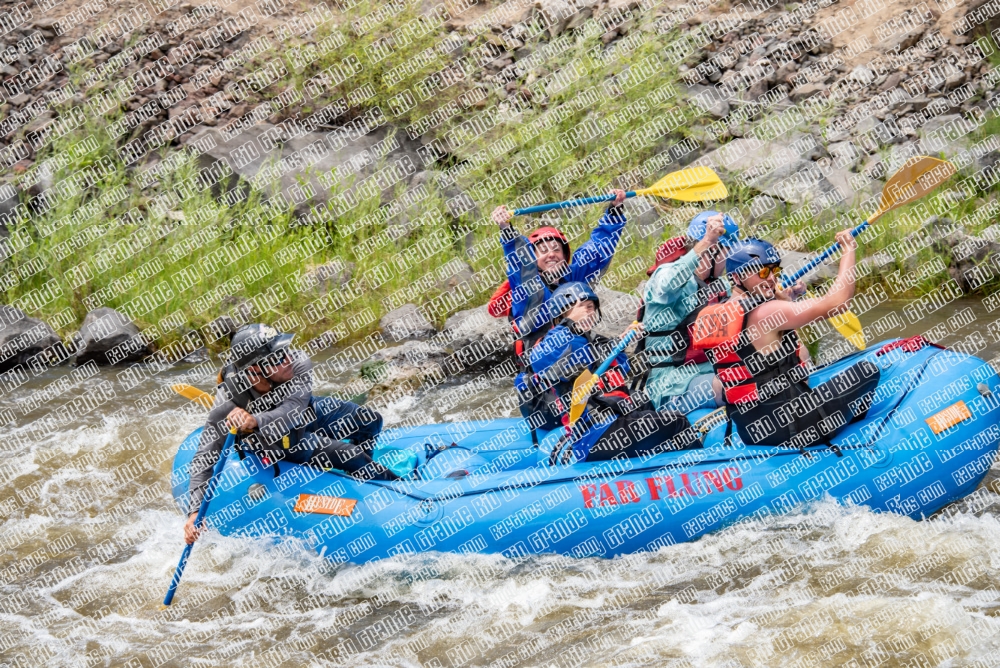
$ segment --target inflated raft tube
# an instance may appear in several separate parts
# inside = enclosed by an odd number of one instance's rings
[[[541,433],[542,445],[534,448],[529,428],[522,419],[501,419],[388,430],[380,437],[414,451],[419,465],[410,480],[361,482],[343,473],[284,463],[268,467],[252,454],[229,457],[206,521],[225,535],[298,536],[329,560],[361,563],[402,553],[433,551],[501,553],[511,557],[550,552],[579,556],[613,556],[688,541],[731,524],[782,512],[827,495],[842,502],[921,519],[973,491],[992,465],[1000,439],[1000,376],[983,360],[957,352],[929,346],[916,349],[878,345],[815,371],[809,381],[814,386],[864,358],[881,368],[880,384],[866,420],[849,425],[832,439],[842,457],[823,444],[800,450],[742,444],[734,432],[732,443],[724,446],[724,423],[706,435],[704,449],[661,453],[651,457],[550,466],[546,450],[559,435]],[[182,442],[174,462],[173,493],[182,509],[187,509],[188,466],[197,447],[200,428]]]

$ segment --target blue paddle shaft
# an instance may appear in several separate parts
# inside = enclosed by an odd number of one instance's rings
[[[840,243],[834,243],[822,253],[790,276],[786,276],[782,278],[782,288],[784,289],[793,284],[815,268],[824,262],[840,248]],[[852,237],[856,237],[869,226],[869,221],[865,221],[851,231]]]
[[[619,343],[615,346],[610,355],[598,368],[594,375],[599,376],[606,372],[615,359],[629,344],[634,337],[636,332],[633,330],[627,333]]]
[[[203,495],[195,521],[195,527],[200,527],[214,493],[216,482],[225,464],[230,449],[234,443],[236,434],[232,430],[227,437],[217,462],[213,470],[213,474]],[[164,606],[170,606],[194,544],[192,543],[185,546],[163,602]]]
[[[551,210],[568,208],[612,201],[616,198],[614,194],[570,200],[547,204],[538,205],[514,210],[512,215],[521,215],[544,212]],[[630,198],[636,196],[635,191],[628,191],[625,198]]]

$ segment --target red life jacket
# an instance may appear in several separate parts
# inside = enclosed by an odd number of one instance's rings
[[[799,357],[801,343],[794,329],[782,332],[781,344],[777,350],[766,355],[756,351],[747,332],[747,317],[753,309],[767,301],[759,298],[748,298],[741,300],[732,300],[704,307],[691,327],[690,336],[693,347],[705,351],[713,365],[714,371],[723,384],[726,403],[735,405],[760,402],[760,385],[780,375],[790,378],[797,374],[789,373],[796,367],[802,367],[800,376],[804,379],[807,375],[806,367]],[[791,395],[797,395],[807,390],[808,386],[802,383],[791,383]]]
[[[497,289],[490,298],[488,305],[488,311],[489,315],[495,318],[509,317],[511,312],[512,298],[512,293],[509,280],[505,280]]]
[[[528,366],[524,358],[525,350],[525,341],[511,315],[512,293],[509,280],[505,280],[496,290],[490,298],[487,307],[488,314],[495,318],[508,318],[511,329],[515,337],[514,343],[515,361],[519,368],[523,369]],[[545,327],[528,337],[530,341],[530,348],[542,338],[549,328]]]

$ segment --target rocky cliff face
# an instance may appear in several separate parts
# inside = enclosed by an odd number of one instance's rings
[[[992,189],[1000,142],[982,129],[993,118],[999,77],[989,61],[997,56],[991,3],[916,0],[794,3],[627,0],[519,0],[376,6],[364,13],[352,2],[181,4],[129,2],[109,6],[66,0],[29,9],[11,5],[0,43],[5,91],[0,113],[0,261],[27,256],[65,259],[94,249],[58,236],[77,216],[129,205],[181,225],[209,225],[214,213],[174,211],[191,190],[209,191],[221,206],[235,207],[256,189],[279,208],[294,207],[298,223],[318,230],[336,226],[341,237],[363,231],[357,244],[330,264],[308,265],[285,283],[288,293],[327,299],[327,316],[344,323],[337,340],[388,317],[406,303],[419,311],[427,337],[451,314],[474,307],[502,276],[486,211],[502,198],[523,205],[615,185],[635,186],[684,165],[705,164],[720,172],[735,197],[724,205],[750,223],[785,216],[777,235],[788,252],[806,252],[821,233],[804,222],[839,220],[880,192],[886,177],[914,154],[946,155],[980,191]],[[629,202],[635,237],[650,243],[667,226],[683,226],[693,210]],[[194,293],[208,320],[243,315],[225,311],[238,286],[228,281],[220,292],[204,280]],[[180,146],[200,153],[200,173],[182,189],[161,193]],[[606,287],[630,292],[649,257],[618,259]],[[10,302],[23,297],[16,286],[46,271],[40,260],[3,270]],[[951,251],[951,270],[968,286],[980,255]],[[61,267],[55,279],[70,295],[90,280]],[[573,211],[558,219],[580,244],[586,232]],[[83,192],[87,204],[54,220],[54,208]],[[624,295],[611,328],[630,319],[636,300]],[[112,189],[94,187],[102,177],[120,172],[126,185]],[[68,161],[93,154],[85,168],[69,176],[62,172]],[[428,261],[433,245],[454,247],[456,257]],[[4,224],[26,220],[39,232],[8,233]],[[89,133],[54,152],[52,145],[83,128]],[[871,257],[869,271],[893,264],[891,257]],[[308,254],[304,247],[280,256],[283,263]],[[369,202],[370,214],[354,220],[359,202]]]
[[[690,105],[701,117],[689,130],[699,147],[684,157],[717,167],[765,198],[756,204],[764,212],[777,200],[801,207],[808,199],[818,206],[846,204],[877,189],[878,179],[911,154],[944,152],[964,165],[983,165],[997,154],[994,146],[973,147],[961,140],[982,123],[999,81],[987,61],[997,48],[990,36],[990,11],[979,2],[862,1],[849,3],[820,0],[782,5],[759,0],[742,4],[637,0],[538,0],[533,3],[510,0],[504,3],[453,3],[420,9],[421,26],[438,33],[448,59],[465,69],[463,75],[476,93],[473,110],[504,100],[514,105],[545,98],[573,40],[600,30],[601,61],[614,58],[641,70],[630,58],[651,35],[675,34],[662,60],[677,68]],[[430,154],[450,150],[467,159],[473,146],[440,141],[453,127],[429,121],[418,139],[401,132],[388,143],[386,128],[406,119],[388,106],[372,117],[372,96],[355,91],[318,114],[303,87],[293,85],[294,73],[270,57],[284,50],[292,70],[332,47],[305,28],[337,26],[344,34],[394,40],[397,57],[404,37],[378,30],[380,16],[357,16],[319,2],[299,9],[288,5],[240,24],[232,6],[180,4],[165,9],[130,31],[93,41],[104,14],[90,14],[89,4],[67,1],[33,15],[0,39],[11,84],[1,110],[0,159],[6,169],[3,179],[36,196],[51,188],[53,163],[39,163],[37,151],[54,135],[87,115],[98,118],[122,105],[128,114],[115,127],[116,140],[154,161],[153,148],[190,144],[250,182],[266,181],[268,161],[299,162],[277,176],[284,195],[314,204],[325,202],[331,183],[315,176],[333,169],[371,175],[373,157],[415,165],[406,180],[418,184]],[[394,60],[379,63],[387,87],[406,74]],[[301,132],[290,133],[285,120],[309,118]],[[467,211],[463,192],[452,189],[453,208]],[[123,3],[119,11],[142,14],[142,3]],[[302,160],[308,146],[324,154],[314,161]],[[83,68],[83,78],[73,84],[69,73]],[[246,76],[254,71],[258,84],[250,85]]]
[[[705,156],[707,162],[732,174],[737,180],[765,196],[757,205],[761,211],[772,205],[771,198],[798,205],[849,205],[880,190],[882,180],[911,155],[943,153],[961,167],[992,165],[999,147],[989,143],[973,148],[968,136],[985,123],[998,82],[987,59],[995,53],[995,43],[987,36],[976,3],[867,2],[831,3],[824,0],[792,6],[787,12],[774,7],[742,21],[720,41],[694,48],[684,56],[680,69],[695,104],[716,120],[703,128],[706,144],[726,142],[725,146]],[[807,132],[772,138],[783,124],[795,122]],[[685,21],[696,32],[714,18],[703,12]]]

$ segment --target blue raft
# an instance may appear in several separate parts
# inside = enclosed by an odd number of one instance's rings
[[[433,551],[499,553],[512,557],[549,552],[580,556],[613,556],[688,541],[742,520],[783,512],[828,494],[837,500],[921,519],[973,491],[991,467],[1000,441],[1000,378],[989,364],[968,354],[927,346],[913,353],[897,348],[878,356],[878,345],[815,371],[809,381],[814,386],[864,358],[877,365],[883,374],[867,420],[850,425],[833,439],[844,454],[838,458],[825,444],[799,450],[743,445],[734,432],[732,445],[723,447],[724,423],[705,436],[705,448],[616,461],[549,466],[549,451],[560,434],[550,433],[534,448],[526,422],[512,418],[387,430],[379,438],[414,451],[419,463],[413,480],[361,482],[337,470],[325,472],[295,464],[264,465],[255,455],[230,456],[205,521],[225,535],[298,536],[329,560],[362,563],[402,553]],[[174,460],[173,493],[181,508],[187,507],[188,467],[197,446],[200,428],[184,439]],[[691,414],[692,422],[709,411]]]

